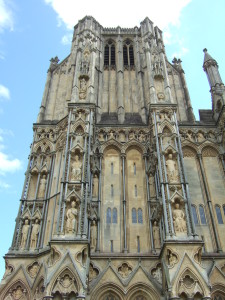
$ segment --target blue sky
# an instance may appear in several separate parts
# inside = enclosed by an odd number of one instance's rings
[[[105,27],[130,27],[139,26],[140,22],[147,16],[161,29],[165,32],[164,37],[166,44],[167,56],[170,62],[174,56],[182,59],[188,86],[195,114],[198,119],[198,108],[211,108],[211,101],[207,79],[202,68],[203,56],[202,50],[206,47],[211,55],[217,60],[222,78],[225,80],[225,66],[224,55],[225,41],[224,37],[225,23],[224,13],[225,9],[225,0],[208,1],[202,0],[145,0],[138,1],[139,6],[133,4],[129,1],[114,0],[110,5],[110,10],[106,1],[90,1],[80,2],[72,0],[19,0],[0,0],[0,137],[0,199],[1,203],[0,216],[0,279],[4,272],[4,261],[2,257],[9,249],[13,234],[15,222],[24,181],[24,175],[27,165],[27,160],[33,136],[32,125],[36,120],[42,97],[50,58],[57,55],[61,61],[69,54],[73,26],[86,15],[92,15],[101,24]]]

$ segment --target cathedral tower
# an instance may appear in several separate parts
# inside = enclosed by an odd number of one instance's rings
[[[143,300],[156,299],[225,299],[225,229],[224,136],[225,105],[224,88],[216,62],[205,50],[204,67],[210,84],[213,104],[212,110],[200,110],[200,121],[195,120],[181,60],[176,58],[170,63],[167,58],[161,30],[147,18],[136,28],[103,28],[93,17],[87,16],[78,22],[74,29],[70,55],[60,62],[57,56],[51,59],[42,101],[37,121],[34,125],[34,135],[11,247],[5,257],[6,270],[0,286],[0,299],[37,299]]]

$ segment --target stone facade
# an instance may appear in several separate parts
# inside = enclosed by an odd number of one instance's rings
[[[212,99],[212,110],[200,110],[200,121],[195,120],[181,62],[175,58],[172,63],[167,60],[161,31],[147,17],[138,27],[127,29],[119,28],[103,28],[93,17],[85,17],[75,26],[70,55],[60,62],[57,57],[51,59],[39,115],[34,127],[34,136],[11,247],[5,257],[6,269],[0,287],[0,299],[83,299],[98,300],[197,299],[225,299],[225,212],[224,153],[225,89],[219,73],[217,62],[205,51],[203,67],[208,77]]]

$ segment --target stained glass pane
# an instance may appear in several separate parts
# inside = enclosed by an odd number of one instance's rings
[[[108,208],[107,210],[106,223],[109,223],[107,224],[111,223],[111,208]]]
[[[143,221],[143,217],[142,210],[140,207],[138,210],[138,223],[141,223],[142,225]]]
[[[132,208],[132,223],[137,223],[137,218],[136,209],[134,208]]]
[[[199,210],[201,222],[201,224],[204,224],[202,225],[206,224],[206,219],[204,210],[203,206],[199,206]]]
[[[195,225],[196,224],[199,224],[196,210],[196,207],[192,205],[191,208],[192,206],[192,212],[194,220]]]

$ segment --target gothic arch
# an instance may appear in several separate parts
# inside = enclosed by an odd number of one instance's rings
[[[193,157],[195,158],[197,154],[197,152],[196,148],[191,145],[185,145],[182,149],[183,153],[183,157]]]
[[[46,152],[46,151],[49,147],[51,153],[53,151],[53,147],[52,143],[47,139],[45,138],[43,139],[37,143],[34,147],[33,152],[37,152],[38,149],[41,148],[41,152],[43,153]]]
[[[174,134],[175,133],[175,129],[174,128],[168,120],[163,120],[163,121],[159,127],[158,131],[159,133],[163,133],[164,128],[166,127],[170,130],[171,134]]]
[[[76,132],[76,131],[78,127],[82,127],[84,133],[85,131],[86,130],[84,121],[80,120],[79,121],[75,123],[72,127],[71,132]]]
[[[110,293],[117,298],[114,299],[117,300],[123,300],[124,298],[124,294],[122,290],[119,285],[118,285],[114,283],[107,283],[103,285],[100,285],[93,293],[90,300],[107,300],[103,297]]]
[[[113,139],[108,141],[103,145],[102,146],[102,152],[105,153],[108,149],[112,148],[119,152],[120,154],[121,152],[121,147],[120,143]]]
[[[200,150],[201,152],[203,157],[217,157],[219,155],[219,151],[218,146],[217,148],[214,144],[213,146],[210,142],[210,146],[209,144],[203,146],[202,149],[200,146]]]
[[[22,280],[18,280],[14,282],[8,287],[8,288],[1,299],[6,300],[10,300],[12,299],[10,295],[11,294],[15,291],[19,291],[18,294],[21,290],[21,298],[17,298],[23,300],[31,300],[30,292],[28,287]],[[26,291],[23,298],[22,296],[24,291]]]
[[[143,145],[136,141],[132,140],[125,144],[123,150],[124,148],[124,152],[128,152],[131,148],[134,148],[142,154],[147,153],[147,151],[146,147],[143,146]]]
[[[129,300],[136,300],[137,295],[138,296],[142,296],[143,298],[143,300],[147,300],[149,299],[154,300],[158,300],[160,299],[160,295],[150,286],[146,284],[142,283],[137,283],[133,285],[128,289],[128,293],[127,298]]]
[[[79,279],[76,273],[71,270],[68,266],[66,266],[57,273],[52,280],[52,283],[49,290],[50,290],[50,294],[52,295],[56,293],[60,293],[61,291],[61,285],[63,290],[64,287],[64,293],[65,291],[64,285],[65,287],[66,285],[66,289],[68,293],[68,294],[73,292],[74,293],[76,294],[79,293],[81,286],[79,283]]]
[[[225,285],[219,284],[214,284],[216,285],[212,285],[212,291],[211,289],[212,299],[215,300],[224,300],[225,298]],[[217,297],[219,296],[222,298]]]

